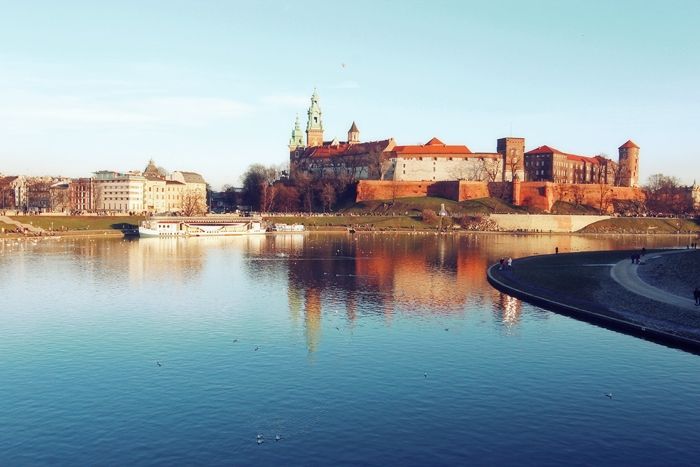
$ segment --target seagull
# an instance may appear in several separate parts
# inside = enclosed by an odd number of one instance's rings
[[[445,331],[449,331],[449,328],[445,328]]]
[[[256,441],[258,445],[260,445],[264,443],[264,439],[260,438],[259,437]]]
[[[264,438],[265,437],[261,434],[257,434],[256,439],[258,439],[259,440]]]
[[[156,363],[158,367],[161,367],[162,365],[158,360]]]
[[[613,394],[611,393],[605,393],[605,396],[611,399],[613,398]]]
[[[256,346],[254,350],[257,351],[259,350],[259,346]]]
[[[275,437],[275,441],[280,441],[282,438],[278,433]]]
[[[237,343],[238,341],[238,339],[233,339],[233,343]]]
[[[424,374],[424,378],[427,378],[428,376],[426,371]]]
[[[335,329],[339,331],[340,331],[339,327],[336,326]]]

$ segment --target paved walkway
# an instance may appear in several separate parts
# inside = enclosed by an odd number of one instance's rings
[[[650,299],[676,306],[682,308],[696,311],[700,310],[700,307],[696,307],[692,298],[679,296],[653,286],[643,281],[638,275],[637,270],[641,265],[632,264],[631,259],[625,259],[615,264],[611,269],[611,277],[622,286],[632,292]],[[646,260],[657,258],[662,255],[677,254],[682,254],[689,250],[678,250],[659,253],[654,253],[647,255]]]

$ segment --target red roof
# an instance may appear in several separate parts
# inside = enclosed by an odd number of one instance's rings
[[[568,160],[572,160],[582,162],[586,162],[592,164],[600,164],[601,159],[606,159],[600,156],[593,157],[576,155],[574,154],[565,153],[547,145],[543,145],[525,153],[525,155],[544,154],[558,154],[566,156]]]
[[[424,145],[412,145],[396,146],[393,150],[398,156],[411,155],[460,155],[473,154],[466,145],[446,145],[437,138],[434,137]]]
[[[336,157],[367,154],[371,152],[381,152],[387,150],[392,139],[378,141],[352,144],[345,142],[341,142],[335,145],[329,142],[324,142],[323,146],[318,146],[308,147],[303,150],[303,157],[321,158]]]
[[[635,144],[632,140],[629,140],[621,146],[620,145],[619,149],[628,148],[635,148],[639,149],[639,146]]]
[[[525,153],[525,155],[536,154],[551,154],[555,153],[560,154],[565,154],[560,151],[554,148],[545,145],[536,148]]]
[[[19,177],[17,176],[8,176],[4,177],[0,177],[0,185],[8,185],[12,182],[16,180]]]

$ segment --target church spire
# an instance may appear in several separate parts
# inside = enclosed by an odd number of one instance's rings
[[[323,144],[323,136],[322,113],[320,107],[318,93],[315,87],[311,99],[311,104],[308,110],[308,118],[306,131],[307,137],[307,144],[309,147],[320,146]]]
[[[289,143],[289,147],[290,151],[294,151],[297,147],[303,147],[303,134],[300,125],[299,117],[297,113],[294,127],[291,136]]]
[[[356,125],[354,121],[353,120],[351,127],[348,132],[348,140],[347,140],[349,144],[355,144],[360,142],[359,130]]]

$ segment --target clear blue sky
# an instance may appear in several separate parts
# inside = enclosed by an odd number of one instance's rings
[[[251,162],[280,163],[288,158],[286,146],[297,112],[305,125],[305,113],[314,85],[319,88],[326,138],[344,137],[353,119],[357,122],[363,140],[394,138],[401,144],[423,143],[435,135],[447,143],[468,145],[473,151],[495,151],[496,139],[510,134],[525,137],[528,150],[545,143],[564,151],[587,155],[602,153],[617,157],[617,147],[631,138],[641,146],[641,178],[659,172],[677,176],[687,184],[700,177],[700,151],[695,141],[700,121],[700,1],[431,1],[294,1],[0,1],[0,173],[86,175],[94,171],[143,169],[150,157],[167,169],[199,171],[216,188],[225,183],[238,184],[240,175]]]

